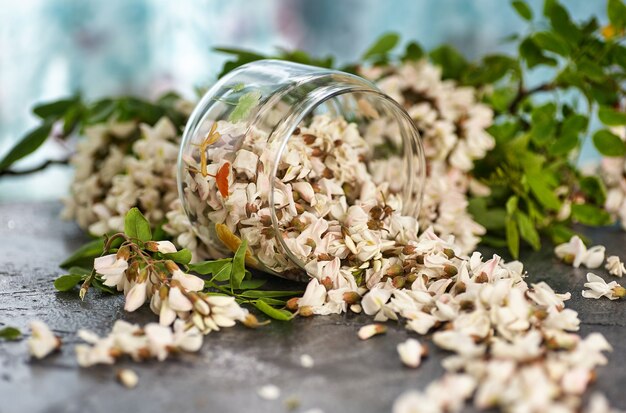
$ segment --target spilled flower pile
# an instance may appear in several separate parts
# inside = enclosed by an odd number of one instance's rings
[[[475,248],[486,229],[474,221],[467,211],[467,192],[471,190],[475,195],[482,196],[489,194],[489,189],[472,178],[471,173],[475,160],[481,159],[495,146],[495,139],[485,130],[493,124],[493,110],[478,101],[478,92],[470,86],[458,86],[453,80],[442,80],[442,70],[425,59],[417,61],[408,61],[398,66],[376,66],[363,70],[363,75],[375,81],[380,89],[403,106],[418,128],[424,146],[428,169],[419,221],[422,227],[432,226],[437,233],[445,237],[453,234],[456,244],[465,252],[470,252]],[[373,124],[381,130],[391,130],[383,118]]]

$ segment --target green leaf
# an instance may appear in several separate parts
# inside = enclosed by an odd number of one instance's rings
[[[240,285],[239,289],[244,290],[254,290],[259,288],[266,284],[267,280],[259,279],[254,279],[250,280],[243,280]]]
[[[519,257],[519,234],[516,222],[511,216],[507,217],[505,229],[506,229],[506,237],[508,248],[513,258],[516,259]]]
[[[442,77],[446,79],[450,78],[453,79],[459,79],[468,65],[466,60],[456,49],[449,45],[443,45],[430,52],[430,56],[433,62],[442,67]]]
[[[268,304],[272,306],[284,307],[286,304],[286,300],[284,299],[280,299],[267,297],[263,297],[262,300]]]
[[[398,44],[400,38],[398,34],[394,33],[385,33],[375,41],[375,43],[362,55],[362,60],[368,60],[374,57],[387,54],[390,51]]]
[[[59,291],[68,291],[74,288],[81,280],[83,276],[78,274],[67,274],[69,275],[64,275],[56,279],[54,283],[55,288]]]
[[[225,258],[216,260],[206,261],[190,264],[188,265],[189,270],[202,275],[212,275],[216,274],[221,270],[227,265],[232,263],[232,258]]]
[[[97,276],[91,279],[91,286],[96,289],[103,292],[113,295],[118,294],[118,292],[115,287],[111,287],[104,285],[104,284],[101,277]]]
[[[607,6],[607,13],[612,26],[618,31],[622,29],[626,28],[626,7],[621,0],[609,0]]]
[[[33,109],[33,113],[42,119],[46,119],[51,118],[55,120],[62,118],[65,113],[77,102],[77,97],[72,97],[74,98],[63,99],[52,102],[40,104],[36,105]]]
[[[571,215],[574,220],[584,225],[597,226],[609,225],[612,221],[610,215],[603,209],[590,204],[573,204],[571,208]]]
[[[12,147],[0,162],[0,171],[8,169],[12,164],[30,154],[40,147],[46,140],[50,134],[53,122],[47,121],[40,126],[31,131],[20,141]]]
[[[532,11],[528,5],[525,1],[517,0],[515,0],[511,3],[514,8],[518,14],[519,16],[528,21],[531,21],[533,17]]]
[[[139,210],[138,208],[134,207],[126,213],[124,224],[124,233],[129,237],[145,242],[150,241],[152,238],[151,228],[149,222]]]
[[[231,262],[230,262],[225,265],[218,271],[217,271],[213,277],[215,281],[219,281],[221,282],[230,280],[231,276],[232,268],[233,267]]]
[[[91,274],[91,270],[86,268],[75,266],[73,266],[68,269],[68,274],[86,276]]]
[[[98,238],[83,245],[75,251],[59,265],[62,268],[67,269],[73,266],[81,266],[84,264],[93,267],[93,259],[99,256],[103,253],[104,246],[104,242],[102,238]]]
[[[230,279],[230,284],[232,289],[240,289],[242,281],[245,276],[245,258],[247,250],[247,240],[243,239],[241,243],[234,256],[232,262],[232,267]]]
[[[561,206],[561,202],[555,194],[553,188],[551,188],[548,182],[548,178],[545,174],[539,173],[534,174],[526,174],[527,181],[532,193],[539,202],[546,208],[557,212]]]
[[[253,303],[255,307],[266,315],[276,320],[283,321],[287,321],[291,320],[294,316],[294,314],[286,310],[282,309],[278,309],[273,307],[264,301],[262,300],[258,300]]]
[[[595,146],[602,155],[614,157],[626,155],[626,150],[624,142],[617,136],[612,133],[608,130],[598,130],[593,136],[593,141]]]
[[[507,200],[506,205],[506,211],[509,216],[513,215],[517,210],[518,206],[518,197],[516,196],[512,196]]]
[[[474,220],[484,227],[488,230],[502,229],[504,226],[506,215],[506,211],[501,208],[493,208],[489,209],[487,206],[487,202],[485,197],[471,198],[468,207],[468,212],[473,216]]]
[[[234,109],[230,114],[228,120],[231,122],[235,123],[246,120],[250,114],[253,109],[258,106],[262,94],[258,91],[251,91],[239,97],[238,102]]]
[[[21,334],[20,330],[14,327],[5,327],[1,329],[0,330],[0,339],[11,341],[17,340],[21,338]]]
[[[187,249],[182,249],[174,253],[172,253],[164,254],[164,257],[173,261],[177,263],[185,265],[189,264],[192,258],[192,256],[191,252]]]
[[[406,47],[404,57],[403,55],[402,61],[417,61],[424,57],[424,52],[421,46],[416,42],[409,42]]]
[[[531,120],[531,138],[536,144],[543,145],[550,141],[553,137],[556,129],[556,104],[550,102],[543,105],[533,108]]]
[[[581,178],[579,182],[581,190],[585,195],[586,199],[597,205],[604,205],[606,198],[606,190],[604,184],[600,178],[596,176],[586,176]]]
[[[624,112],[615,110],[612,108],[604,106],[601,106],[598,111],[599,118],[605,125],[609,126],[613,126],[626,125],[626,113]]]
[[[579,145],[579,135],[586,130],[588,123],[587,117],[579,114],[572,114],[564,120],[561,126],[559,135],[557,139],[549,148],[550,153],[554,155],[563,155],[568,153]]]
[[[568,227],[562,224],[552,223],[547,229],[554,244],[556,245],[568,242],[572,236],[577,235],[575,231]]]
[[[304,292],[300,291],[281,291],[259,290],[250,290],[242,293],[238,296],[245,298],[253,298],[276,297],[288,297],[301,295]]]
[[[515,215],[517,220],[517,224],[521,238],[528,242],[534,250],[539,250],[540,246],[540,239],[539,234],[536,229],[534,224],[530,218],[526,214],[521,211],[517,211]]]
[[[532,38],[535,43],[539,48],[558,54],[562,56],[566,56],[570,53],[570,49],[568,44],[560,37],[554,33],[545,31],[546,32],[538,32],[533,34]]]
[[[519,50],[520,56],[525,60],[528,67],[530,69],[540,65],[553,66],[557,66],[557,60],[551,57],[548,57],[543,54],[541,48],[534,42],[532,38],[526,38],[520,43]]]
[[[549,5],[546,11],[547,17],[549,18],[551,25],[555,32],[559,34],[563,39],[569,42],[572,46],[576,46],[581,37],[581,33],[577,26],[572,21],[566,9],[556,1]]]
[[[599,82],[603,81],[605,79],[605,75],[601,66],[598,64],[587,59],[584,59],[577,63],[577,67],[580,73],[584,74],[588,78],[594,81]]]

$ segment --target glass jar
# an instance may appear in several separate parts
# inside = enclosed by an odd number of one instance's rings
[[[367,203],[375,197],[380,205],[401,210],[403,215],[417,218],[425,179],[425,161],[418,131],[404,109],[366,80],[348,73],[281,61],[263,60],[247,64],[228,73],[207,91],[191,115],[184,132],[178,163],[178,186],[183,206],[198,236],[215,258],[233,253],[244,238],[248,241],[247,266],[295,280],[306,280],[305,267],[320,242],[330,242],[320,237],[321,230],[348,226],[340,219],[354,202]],[[316,234],[302,242],[307,231]]]

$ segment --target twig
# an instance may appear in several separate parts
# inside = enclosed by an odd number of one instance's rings
[[[17,171],[8,169],[0,171],[0,176],[19,176],[26,175],[38,172],[43,170],[52,165],[69,165],[69,158],[58,160],[50,159],[39,165],[35,167],[29,169],[19,170]]]
[[[542,84],[530,89],[525,89],[521,86],[515,99],[514,99],[509,106],[508,111],[510,113],[514,113],[520,103],[526,98],[536,93],[552,90],[556,88],[556,84],[551,82],[552,83],[546,83]]]

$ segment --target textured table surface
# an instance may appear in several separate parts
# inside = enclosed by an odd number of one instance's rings
[[[87,328],[104,335],[118,318],[143,324],[155,320],[148,308],[128,315],[122,310],[122,297],[91,294],[82,303],[75,292],[55,292],[52,281],[63,272],[56,265],[85,239],[75,224],[62,221],[57,217],[60,207],[57,203],[0,205],[0,326],[11,325],[19,328],[28,336],[28,321],[36,318],[45,321],[64,341],[62,352],[40,361],[30,361],[24,339],[17,342],[0,342],[0,413],[26,412],[214,412],[303,412],[312,408],[320,408],[326,413],[343,412],[389,412],[394,399],[407,389],[422,388],[442,373],[440,362],[445,353],[436,349],[427,337],[421,340],[430,346],[430,355],[417,370],[404,369],[396,353],[396,344],[410,336],[401,324],[389,323],[389,333],[361,343],[356,334],[359,327],[369,321],[365,316],[316,317],[283,323],[279,322],[254,330],[239,326],[208,335],[200,352],[172,358],[163,363],[149,362],[138,364],[124,361],[115,366],[100,366],[84,369],[77,367],[72,346],[78,342],[75,333],[78,328]],[[525,254],[524,259],[531,281],[547,280],[557,292],[572,291],[568,307],[580,312],[582,336],[596,330],[605,335],[614,348],[608,365],[599,369],[597,380],[591,389],[604,392],[615,407],[626,408],[626,395],[623,390],[626,379],[626,306],[620,301],[582,299],[580,294],[586,272],[559,264],[553,257],[551,248],[545,247],[541,252]],[[614,228],[586,232],[595,242],[605,244],[609,253],[626,257],[626,234]],[[126,390],[114,380],[115,370],[121,366],[131,366],[140,376],[139,386],[133,390]],[[281,397],[275,401],[261,400],[256,393],[257,388],[271,382],[282,389]],[[315,366],[309,370],[300,366],[299,356],[306,353],[314,358]],[[299,408],[288,410],[287,399],[299,401]],[[606,275],[605,270],[597,270],[598,275]]]

